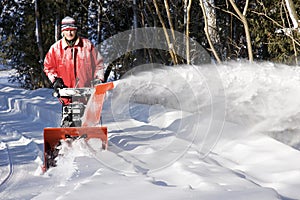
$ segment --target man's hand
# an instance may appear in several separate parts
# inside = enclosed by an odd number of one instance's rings
[[[66,88],[66,87],[62,79],[61,78],[57,78],[56,76],[54,83],[53,81],[53,87],[55,92],[58,92],[58,89]]]

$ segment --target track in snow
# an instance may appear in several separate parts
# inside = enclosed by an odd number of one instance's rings
[[[6,185],[10,178],[12,177],[13,173],[13,164],[11,158],[11,156],[9,151],[9,147],[6,143],[5,145],[3,142],[1,146],[5,148],[1,149],[0,157],[1,159],[0,168],[3,169],[3,170],[0,175],[0,182],[1,180],[0,187],[0,191],[3,191],[6,187]],[[7,170],[4,169],[7,168]]]

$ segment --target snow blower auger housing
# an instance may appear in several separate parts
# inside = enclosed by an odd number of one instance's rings
[[[44,128],[44,160],[43,171],[46,171],[48,168],[56,166],[56,161],[55,159],[58,155],[58,148],[61,140],[73,140],[82,138],[87,139],[93,138],[97,138],[101,139],[102,143],[102,148],[107,150],[107,143],[108,139],[107,134],[107,127],[98,125],[100,120],[102,108],[106,92],[114,87],[113,83],[109,82],[93,86],[95,88],[66,88],[60,89],[57,95],[64,98],[71,98],[73,102],[69,104],[62,107],[62,116],[61,127]]]

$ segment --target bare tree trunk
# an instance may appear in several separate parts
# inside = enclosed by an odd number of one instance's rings
[[[62,11],[61,7],[62,7],[64,3],[63,0],[57,0],[55,1],[56,5],[59,9],[56,10],[55,19],[55,41],[58,41],[61,37],[61,9]]]
[[[59,10],[57,14],[56,13],[55,26],[55,41],[58,41],[60,39],[61,35],[61,26],[60,22],[61,20]]]
[[[168,5],[168,0],[164,0],[165,8],[167,14],[169,25],[172,33],[173,41],[174,43],[176,39],[175,38],[174,28],[173,25],[171,16],[170,12],[169,3]]]
[[[97,44],[100,44],[101,42],[101,35],[102,37],[101,30],[101,23],[102,11],[102,7],[100,3],[98,5],[98,9],[97,22]],[[100,0],[98,1],[100,2]]]
[[[184,0],[184,18],[183,21],[184,19],[183,24],[186,28],[187,20],[187,14],[188,0]],[[184,35],[186,35],[186,29],[184,29]]]
[[[199,0],[201,8],[202,8],[203,16],[204,16],[205,28],[204,28],[206,36],[208,40],[211,50],[212,51],[214,56],[219,64],[221,63],[221,60],[218,55],[214,47],[214,44],[216,41],[217,43],[216,39],[217,41],[216,35],[213,36],[214,40],[214,43],[212,42],[211,35],[214,34],[215,34],[215,29],[214,32],[210,32],[209,29],[209,25],[208,21],[209,21],[206,12],[207,14],[207,12],[204,5],[202,0]],[[210,21],[213,21],[211,18]]]
[[[212,41],[214,45],[219,43],[220,42],[219,35],[217,31],[217,27],[216,12],[214,6],[214,0],[204,0],[202,1],[205,13],[207,17],[208,28],[208,32]]]
[[[291,18],[293,24],[293,28],[296,29],[299,27],[299,23],[300,23],[295,7],[295,6],[292,0],[285,0],[286,6],[288,10],[290,18]]]
[[[248,53],[249,61],[252,62],[253,62],[253,56],[251,40],[249,29],[248,23],[246,17],[246,12],[248,7],[249,1],[250,0],[246,0],[246,5],[242,14],[241,12],[237,6],[234,0],[229,0],[230,3],[233,7],[239,18],[239,19],[243,24],[245,32],[247,44]]]
[[[132,34],[133,36],[133,40],[134,44],[137,44],[141,42],[140,37],[140,36],[137,29],[139,28],[138,15],[138,5],[139,1],[137,0],[133,0],[133,17],[132,24],[133,30]],[[134,64],[132,65],[137,66],[143,63],[142,59],[144,58],[142,50],[138,49],[136,50],[134,50],[133,53],[135,57]]]
[[[35,19],[36,23],[36,39],[38,47],[40,60],[43,60],[44,53],[42,44],[41,27],[40,16],[38,4],[38,0],[35,0],[35,11],[36,21]]]
[[[153,0],[154,6],[155,6],[156,12],[163,27],[164,32],[166,39],[169,49],[169,53],[172,59],[172,61],[174,64],[178,64],[177,61],[176,57],[176,53],[175,53],[173,44],[171,44],[167,29],[162,17],[159,10],[158,5],[156,0]]]
[[[171,16],[170,12],[169,3],[168,5],[168,0],[164,0],[165,7],[167,14],[168,19],[170,28],[171,29],[172,37],[173,41],[172,42],[173,45],[171,46],[175,47],[176,43],[175,45],[176,41],[175,34],[173,25]],[[178,64],[178,59],[176,54],[174,54],[174,58],[175,60],[174,64]]]
[[[49,86],[49,82],[47,77],[43,71],[43,66],[44,52],[42,42],[41,28],[41,24],[39,8],[39,1],[37,0],[35,0],[35,13],[36,31],[36,41],[38,46],[39,54],[39,63],[42,69],[41,70],[41,74],[43,81],[43,87],[47,87]]]
[[[138,28],[138,23],[137,18],[138,20],[137,13],[137,0],[133,0],[133,28],[136,29]]]
[[[287,32],[290,37],[292,41],[294,51],[295,63],[297,66],[298,64],[298,56],[297,49],[295,44],[295,40],[293,30],[295,30],[299,28],[299,20],[296,12],[295,7],[292,0],[285,0],[287,10],[286,13],[288,19],[290,17],[291,21],[292,19],[293,27],[288,29],[291,30]],[[291,27],[290,23],[289,22],[289,27]]]
[[[186,11],[186,57],[187,63],[189,66],[190,62],[190,50],[189,35],[189,31],[190,17],[190,13],[192,2],[192,0],[188,0],[188,4],[185,6],[187,6]]]

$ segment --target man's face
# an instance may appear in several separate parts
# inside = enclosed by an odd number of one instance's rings
[[[63,34],[67,40],[73,40],[75,38],[76,34],[76,31],[78,30],[66,30],[62,32],[64,33]]]

